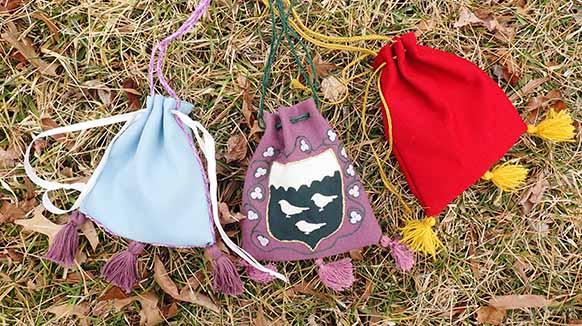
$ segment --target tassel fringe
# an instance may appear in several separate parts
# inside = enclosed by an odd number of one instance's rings
[[[128,294],[138,281],[139,277],[137,265],[137,257],[143,252],[145,245],[139,242],[131,241],[127,249],[113,256],[102,269],[101,273],[103,278],[112,284],[122,289]]]
[[[493,170],[487,172],[483,175],[482,179],[493,182],[497,187],[503,191],[507,192],[516,190],[524,184],[526,178],[529,170],[521,165],[512,165],[504,164],[494,168]]]
[[[236,267],[230,259],[215,245],[214,245],[206,249],[212,259],[213,273],[213,290],[229,295],[237,296],[244,292],[244,287]]]
[[[45,256],[45,258],[61,265],[65,267],[69,267],[73,265],[78,250],[79,240],[78,228],[86,221],[86,216],[78,211],[74,211],[70,216],[68,223],[62,227],[56,235],[48,251]]]
[[[535,135],[549,141],[560,142],[573,140],[575,131],[572,117],[565,111],[556,112],[554,109],[550,109],[549,113],[545,119],[537,125],[528,125],[527,129],[527,133]]]
[[[328,287],[336,291],[342,291],[351,287],[355,279],[353,273],[353,267],[350,258],[345,258],[338,261],[325,264],[322,259],[317,259],[316,262],[319,268],[318,273],[321,282]]]
[[[239,261],[240,265],[245,267],[245,271],[249,279],[255,282],[262,284],[268,284],[276,278],[274,276],[268,273],[261,271],[254,267],[244,260],[240,259]],[[265,267],[273,271],[277,272],[277,268],[275,264],[269,262]]]
[[[423,220],[412,220],[407,222],[405,226],[401,230],[402,238],[401,242],[413,250],[426,254],[430,254],[434,257],[438,248],[443,245],[436,235],[432,227],[436,224],[436,222],[434,217],[428,217]]]
[[[382,247],[391,249],[391,254],[395,262],[395,265],[401,270],[405,272],[410,271],[415,264],[414,253],[405,245],[401,243],[397,240],[393,240],[386,236],[382,236],[380,243]]]

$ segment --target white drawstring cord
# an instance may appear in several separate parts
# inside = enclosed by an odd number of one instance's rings
[[[221,237],[224,242],[231,250],[255,268],[261,271],[269,274],[288,283],[288,279],[283,275],[265,267],[260,263],[251,255],[243,249],[239,247],[231,240],[223,229],[220,222],[218,212],[218,202],[217,195],[218,191],[216,170],[215,143],[213,138],[207,130],[198,122],[193,120],[187,115],[179,111],[175,110],[171,112],[176,115],[185,125],[192,129],[205,157],[206,157],[211,200],[213,219],[215,225],[218,230]],[[202,136],[198,133],[201,132]]]
[[[96,180],[104,166],[108,158],[111,147],[115,141],[135,119],[140,114],[146,110],[144,109],[136,111],[105,118],[83,122],[67,126],[51,129],[40,133],[34,137],[26,150],[24,160],[24,168],[27,175],[32,182],[46,190],[43,195],[42,201],[43,206],[50,212],[56,214],[64,214],[72,211],[78,208],[87,194],[92,188]],[[37,175],[35,170],[30,163],[30,153],[33,145],[38,139],[59,134],[67,133],[115,124],[115,123],[126,122],[126,123],[110,143],[105,152],[102,159],[87,183],[76,183],[68,184],[44,180]],[[81,193],[71,208],[64,210],[57,207],[53,204],[49,197],[49,192],[55,190],[61,189],[70,190],[76,190]]]

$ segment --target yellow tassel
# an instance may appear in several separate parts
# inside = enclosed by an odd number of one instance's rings
[[[550,109],[549,113],[545,119],[537,125],[528,125],[527,132],[542,138],[546,140],[558,142],[563,141],[568,141],[573,139],[575,130],[572,117],[564,110],[557,113],[554,109]]]
[[[303,91],[305,91],[309,89],[304,85],[297,79],[296,78],[292,78],[290,84],[291,89],[297,89]]]
[[[408,221],[401,231],[403,238],[401,242],[405,244],[410,248],[418,252],[431,254],[434,257],[438,248],[443,245],[436,235],[432,227],[436,224],[436,222],[434,217],[428,217],[423,220],[414,220]]]
[[[505,164],[497,166],[492,170],[487,172],[483,175],[482,179],[493,182],[497,187],[503,191],[512,191],[522,186],[526,178],[529,170],[521,165],[514,165]]]

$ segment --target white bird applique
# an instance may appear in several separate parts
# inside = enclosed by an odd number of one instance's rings
[[[278,202],[280,206],[281,210],[286,216],[288,218],[289,218],[293,215],[299,214],[310,209],[307,207],[298,207],[293,205],[287,201],[285,200],[279,200]]]
[[[326,223],[311,223],[305,221],[305,220],[301,220],[297,222],[296,221],[295,225],[298,229],[306,235],[308,235],[312,232],[326,225]]]
[[[338,196],[336,195],[327,196],[319,193],[315,193],[311,198],[311,199],[318,208],[319,206],[319,211],[323,211],[326,206],[334,200],[338,198]]]

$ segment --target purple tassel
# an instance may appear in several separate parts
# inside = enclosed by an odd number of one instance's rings
[[[74,263],[78,248],[79,240],[78,228],[86,221],[85,215],[76,210],[70,216],[68,223],[63,226],[56,235],[48,251],[45,255],[45,258],[66,267],[71,267]]]
[[[135,241],[131,241],[129,244],[127,249],[113,256],[101,270],[102,277],[112,284],[122,289],[126,292],[129,293],[134,286],[138,281],[139,277],[137,265],[137,257],[143,252],[145,245]]]
[[[411,270],[415,263],[414,254],[406,245],[401,243],[397,240],[393,240],[386,236],[382,236],[380,243],[382,247],[386,248],[390,248],[392,257],[395,261],[396,266],[403,271],[406,272]]]
[[[332,289],[338,291],[342,291],[352,286],[355,279],[353,273],[353,267],[350,258],[345,258],[338,261],[325,264],[321,258],[316,260],[316,264],[319,266],[318,275],[323,284]]]
[[[244,266],[249,279],[261,284],[265,284],[269,283],[275,279],[273,275],[259,270],[254,267],[244,260],[242,258],[240,261],[240,265]],[[265,267],[273,271],[277,272],[277,267],[272,262],[265,266]]]
[[[213,273],[213,288],[215,291],[230,295],[236,296],[242,294],[244,290],[244,287],[236,267],[230,259],[215,245],[207,248],[207,252],[212,259]]]

